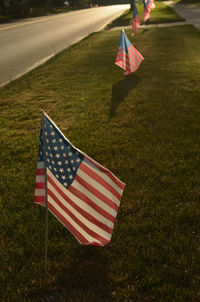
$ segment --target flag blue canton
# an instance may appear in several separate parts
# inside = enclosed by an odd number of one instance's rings
[[[84,155],[77,150],[63,135],[54,124],[45,117],[44,122],[45,135],[46,147],[46,163],[47,167],[51,172],[64,187],[68,188],[72,183],[76,175],[78,169],[80,165],[84,158]],[[38,161],[44,161],[43,137],[42,128],[41,126],[40,135],[39,152],[38,157]]]
[[[128,39],[123,30],[121,31],[120,40],[120,46],[124,52],[125,51],[128,55],[128,49],[131,45],[130,41]]]
[[[138,14],[137,8],[135,2],[133,5],[133,19],[135,19]]]
[[[145,0],[143,1],[144,7],[145,10],[149,4],[149,0]]]

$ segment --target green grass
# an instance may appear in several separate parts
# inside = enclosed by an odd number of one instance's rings
[[[137,72],[125,78],[121,69],[114,65],[119,41],[120,31],[107,31],[93,35],[57,56],[47,64],[36,69],[20,79],[0,89],[0,105],[1,109],[0,122],[0,245],[0,298],[1,302],[28,301],[47,301],[100,302],[104,301],[127,302],[172,302],[177,301],[184,302],[200,300],[200,155],[200,91],[199,87],[200,73],[200,51],[199,32],[192,26],[140,29],[134,37],[134,45],[141,52],[145,59]],[[127,184],[117,218],[111,243],[104,248],[80,246],[69,232],[50,214],[49,219],[49,259],[47,280],[44,280],[44,249],[45,209],[33,204],[34,186],[41,114],[42,108],[46,111],[73,144],[112,171]],[[125,31],[131,40],[130,30]]]
[[[148,24],[154,24],[172,22],[176,22],[183,21],[184,19],[174,12],[173,9],[166,5],[162,2],[161,1],[157,1],[155,2],[156,8],[151,11],[151,17],[149,21],[148,20]],[[128,9],[121,17],[115,20],[110,24],[109,23],[108,28],[119,26],[128,26],[131,24],[132,16],[132,12]],[[143,19],[143,4],[138,4],[137,8],[141,24],[144,24]]]

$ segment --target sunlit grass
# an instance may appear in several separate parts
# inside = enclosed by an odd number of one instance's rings
[[[121,69],[114,65],[119,42],[120,31],[108,31],[93,35],[59,55],[46,64],[0,90],[0,176],[0,259],[0,298],[1,302],[16,301],[71,301],[75,302],[130,301],[139,302],[198,301],[200,284],[200,239],[200,204],[200,156],[199,152],[200,138],[200,90],[199,86],[200,72],[200,52],[199,33],[192,25],[184,27],[139,29],[134,37],[134,45],[141,52],[145,59],[137,72],[125,78]],[[53,216],[49,214],[49,252],[48,277],[44,280],[44,248],[45,214],[44,208],[34,205],[33,198],[41,112],[42,108],[47,112],[74,145],[114,172],[119,178],[127,184],[117,218],[111,243],[104,248],[80,246],[72,236]],[[131,39],[130,30],[126,30],[127,35]]]

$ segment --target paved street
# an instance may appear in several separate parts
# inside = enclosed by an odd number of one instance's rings
[[[0,25],[0,87],[4,85],[8,82],[18,77],[46,61],[57,53],[87,36],[91,33],[103,29],[106,24],[123,13],[123,11],[130,7],[130,5],[115,5],[113,6],[109,6],[80,10],[58,15],[22,20],[14,23]]]

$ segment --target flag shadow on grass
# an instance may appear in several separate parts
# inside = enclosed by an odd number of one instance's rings
[[[140,80],[140,78],[134,74],[131,74],[127,76],[122,80],[121,80],[112,86],[112,94],[110,112],[110,121],[116,114],[117,109],[119,106],[124,100],[128,94],[130,90],[134,89],[136,87]]]
[[[75,301],[78,296],[79,300],[76,301],[96,301],[94,302],[111,301],[112,299],[111,292],[109,288],[108,276],[109,266],[109,260],[105,252],[102,248],[89,246],[78,246],[74,253],[73,257],[73,261],[70,265],[70,269],[65,272],[61,272],[59,278],[58,283],[64,287],[69,296],[70,293],[70,301]]]
[[[144,28],[142,32],[143,34],[149,31],[151,29],[147,28]]]
[[[48,285],[44,288],[32,294],[32,301],[53,301],[57,302],[62,301],[83,301],[108,302],[112,301],[111,289],[109,287],[108,275],[109,271],[109,263],[111,260],[107,255],[105,248],[90,246],[82,246],[78,245],[73,248],[73,253],[71,258],[64,258],[61,266],[56,273],[57,274],[56,279],[53,283]]]

